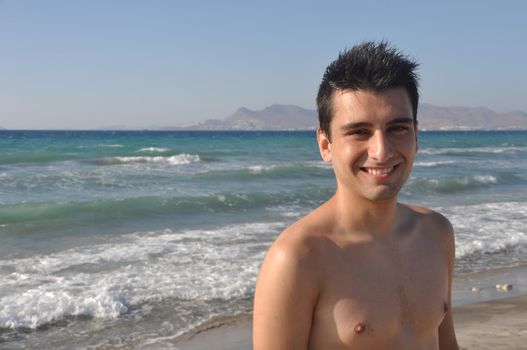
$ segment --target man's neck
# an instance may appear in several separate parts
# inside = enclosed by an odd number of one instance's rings
[[[397,209],[398,205],[396,197],[383,200],[371,200],[341,191],[337,191],[332,200],[334,201],[339,224],[344,232],[366,234],[375,237],[381,237],[386,236],[393,232],[397,222]]]

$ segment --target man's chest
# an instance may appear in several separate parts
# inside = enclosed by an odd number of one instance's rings
[[[335,266],[327,275],[314,315],[312,334],[315,343],[317,338],[334,341],[335,348],[362,348],[370,345],[379,348],[388,348],[392,345],[407,340],[433,337],[446,311],[448,292],[448,266],[438,251],[431,249],[421,252],[412,249],[404,254],[393,255],[387,254],[382,255],[383,251],[369,250],[362,251],[357,250],[350,256],[335,257]],[[415,248],[427,248],[416,246]]]

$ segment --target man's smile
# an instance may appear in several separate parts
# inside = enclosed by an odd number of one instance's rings
[[[386,177],[390,175],[396,170],[399,165],[400,164],[397,164],[392,166],[378,167],[361,167],[360,170],[370,175],[376,176],[379,177]]]

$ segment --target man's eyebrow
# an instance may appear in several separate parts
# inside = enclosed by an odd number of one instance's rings
[[[397,124],[413,124],[414,122],[413,118],[407,117],[403,117],[401,118],[397,118],[392,120],[387,123],[388,125]]]
[[[351,122],[346,124],[342,125],[340,129],[343,131],[360,128],[363,127],[371,127],[373,123],[367,122]],[[388,122],[387,125],[402,124],[413,124],[414,122],[413,118],[407,117],[402,117],[400,118],[396,118]]]
[[[344,131],[347,130],[359,128],[363,127],[367,127],[372,126],[372,124],[368,122],[352,122],[342,125],[340,129]]]

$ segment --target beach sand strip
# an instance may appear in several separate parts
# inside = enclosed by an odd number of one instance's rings
[[[489,349],[502,350],[527,349],[527,295],[460,306],[454,309],[455,326],[458,342],[462,349]],[[222,350],[250,350],[252,339],[250,314],[233,319],[230,323],[206,329],[182,340],[177,345],[180,350],[207,350],[211,349]]]

